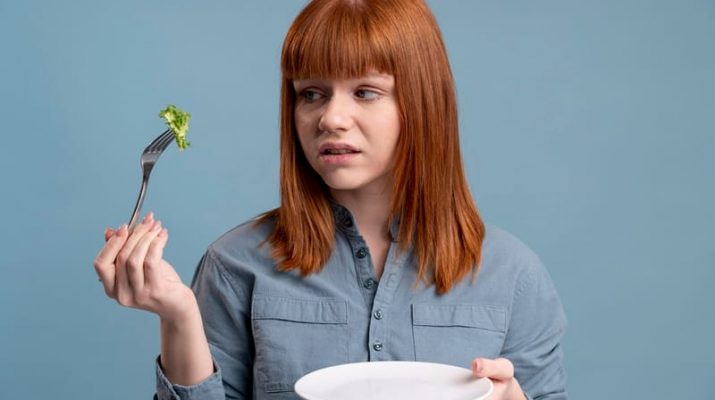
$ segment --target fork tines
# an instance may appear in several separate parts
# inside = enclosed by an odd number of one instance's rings
[[[169,128],[152,142],[148,145],[144,152],[161,152],[166,149],[166,148],[173,139],[174,138],[173,131]]]

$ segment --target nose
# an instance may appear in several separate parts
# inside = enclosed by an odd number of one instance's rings
[[[323,107],[323,111],[318,123],[318,128],[320,132],[339,132],[349,130],[352,119],[351,113],[352,111],[352,105],[349,96],[344,96],[338,93],[334,93],[326,102]]]

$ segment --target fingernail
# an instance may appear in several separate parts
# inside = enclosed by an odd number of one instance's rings
[[[142,223],[147,224],[151,221],[153,220],[153,212],[150,212],[146,214],[142,222]]]
[[[481,363],[477,360],[475,360],[474,363],[474,369],[476,372],[480,372],[481,371],[483,367],[482,363]]]
[[[119,236],[123,235],[126,231],[127,224],[123,224],[119,226],[119,227],[115,233]]]
[[[152,232],[157,231],[161,226],[161,221],[156,221],[151,229]]]

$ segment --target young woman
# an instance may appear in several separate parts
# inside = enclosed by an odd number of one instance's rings
[[[439,27],[424,0],[313,0],[296,17],[285,39],[282,55],[280,206],[227,232],[208,247],[188,288],[162,256],[169,235],[150,212],[129,236],[126,226],[104,232],[107,242],[94,263],[107,295],[123,305],[155,312],[161,319],[161,355],[156,359],[157,399],[296,399],[292,386],[300,376],[322,367],[358,361],[413,360],[445,363],[473,369],[476,377],[489,377],[496,384],[492,399],[566,399],[565,380],[560,342],[567,323],[557,293],[538,257],[512,235],[482,222],[466,184],[460,152],[454,84]]]

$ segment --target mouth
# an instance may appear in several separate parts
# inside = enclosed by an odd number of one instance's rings
[[[356,154],[361,152],[359,149],[349,144],[345,143],[328,142],[323,144],[319,147],[319,154],[322,156],[335,155]]]
[[[328,149],[323,151],[322,152],[321,150],[320,155],[338,155],[351,154],[355,154],[360,153],[360,151],[356,151],[345,149]]]
[[[325,165],[332,166],[348,166],[361,152],[359,149],[346,143],[329,142],[322,144],[319,148],[319,158]]]

